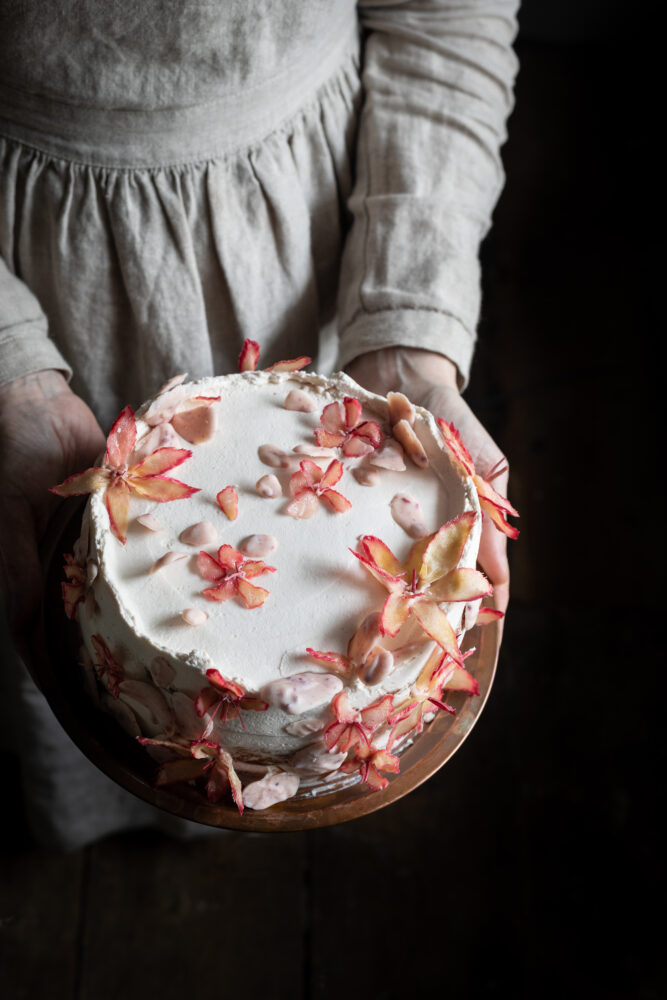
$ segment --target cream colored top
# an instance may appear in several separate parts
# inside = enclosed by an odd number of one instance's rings
[[[74,6],[29,2],[0,9],[0,383],[47,366],[73,373],[71,386],[87,400],[105,427],[127,401],[135,405],[180,370],[195,378],[233,371],[245,336],[262,344],[262,364],[308,352],[319,370],[331,372],[364,351],[397,344],[433,349],[455,360],[464,381],[469,370],[479,309],[478,249],[503,180],[500,158],[516,62],[510,46],[515,30],[515,0],[357,4],[352,0],[236,0],[215,4],[83,0]]]

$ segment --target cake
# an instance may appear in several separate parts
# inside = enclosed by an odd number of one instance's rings
[[[342,373],[329,378],[303,371],[307,358],[256,371],[258,346],[246,341],[239,373],[186,383],[182,375],[171,380],[135,413],[127,406],[113,425],[101,463],[53,488],[61,496],[90,493],[78,542],[65,559],[64,605],[80,628],[82,669],[89,693],[156,759],[156,785],[191,781],[213,802],[231,794],[238,808],[264,809],[293,795],[329,790],[337,780],[359,780],[379,791],[400,767],[400,751],[446,703],[447,690],[478,691],[460,651],[461,637],[476,622],[500,616],[491,609],[478,610],[492,586],[475,567],[481,528],[481,500],[511,532],[506,515],[515,511],[478,476],[456,430],[395,392],[386,398],[370,394]]]

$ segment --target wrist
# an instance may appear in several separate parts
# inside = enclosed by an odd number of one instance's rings
[[[67,381],[60,371],[53,369],[43,369],[22,376],[0,386],[0,406],[7,405],[14,405],[18,402],[28,400],[32,402],[44,402],[65,394],[72,394]]]
[[[412,397],[420,396],[434,386],[453,389],[457,392],[460,380],[457,366],[448,358],[438,353],[416,348],[399,346],[384,348],[359,355],[345,368],[349,375],[369,390],[385,396],[389,391],[401,391]]]

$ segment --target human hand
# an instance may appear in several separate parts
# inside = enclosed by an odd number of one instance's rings
[[[509,468],[504,455],[463,399],[458,390],[456,366],[446,358],[433,352],[397,347],[367,353],[356,358],[347,367],[347,373],[361,385],[373,392],[384,395],[391,391],[400,391],[417,405],[423,406],[435,415],[455,425],[474,462],[477,473],[483,478],[493,476],[493,486],[503,497],[507,495]],[[494,586],[494,604],[498,610],[505,612],[509,599],[509,568],[506,549],[507,538],[493,524],[487,515],[483,514],[482,531],[478,562]]]
[[[57,371],[43,370],[18,379],[0,387],[0,503],[3,513],[0,523],[0,600],[4,601],[9,622],[14,632],[19,632],[36,612],[41,595],[42,579],[38,548],[49,521],[61,502],[48,489],[72,473],[91,466],[105,446],[105,437],[93,413],[83,401],[70,390],[64,377]]]

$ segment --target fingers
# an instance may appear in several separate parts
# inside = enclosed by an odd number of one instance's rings
[[[507,539],[502,533],[498,531],[487,516],[483,515],[482,531],[478,559],[480,566],[493,585],[494,589],[494,606],[504,613],[509,603],[509,566],[507,556]]]

